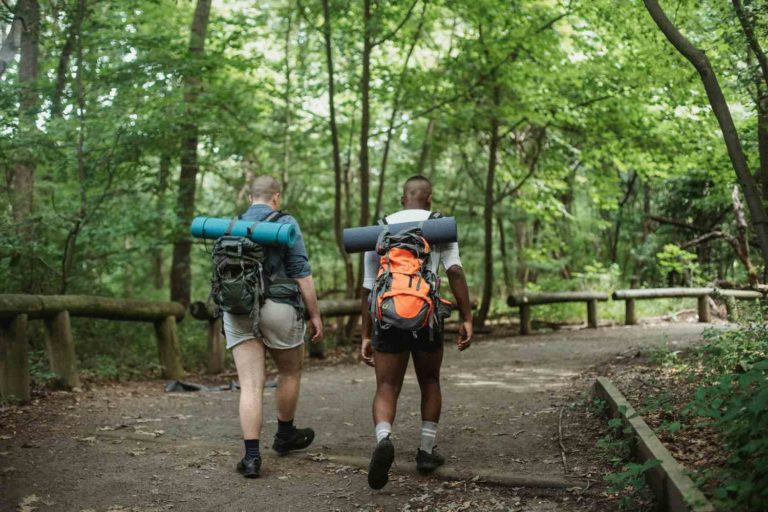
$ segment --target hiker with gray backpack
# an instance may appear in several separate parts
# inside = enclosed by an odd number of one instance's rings
[[[440,372],[443,356],[443,320],[450,315],[451,304],[440,297],[440,283],[437,273],[439,263],[445,268],[451,290],[460,310],[459,334],[455,344],[461,352],[470,346],[472,335],[472,316],[468,288],[461,264],[458,243],[454,242],[431,246],[421,231],[421,223],[441,216],[431,211],[432,189],[430,181],[422,176],[413,176],[405,182],[401,203],[404,209],[382,219],[381,223],[386,225],[413,222],[420,224],[394,233],[384,227],[374,250],[366,253],[362,300],[362,334],[361,357],[365,363],[375,368],[376,388],[372,411],[377,443],[370,461],[367,481],[372,489],[381,489],[388,481],[388,472],[394,460],[394,446],[391,437],[398,399],[410,357],[412,357],[421,395],[421,439],[416,455],[417,469],[423,473],[431,472],[444,463],[446,459],[434,448],[442,402]]]
[[[312,329],[311,342],[322,340],[323,330],[310,264],[298,223],[294,218],[280,211],[281,186],[272,176],[261,176],[254,179],[250,188],[251,206],[237,220],[294,224],[297,234],[293,246],[260,245],[247,237],[229,235],[231,228],[215,242],[213,253],[212,297],[222,314],[227,348],[232,350],[240,385],[239,415],[246,453],[237,466],[237,471],[247,478],[259,477],[261,465],[259,442],[262,425],[262,398],[265,381],[265,353],[269,352],[278,371],[278,383],[276,394],[278,429],[271,448],[280,455],[308,447],[314,439],[314,431],[309,428],[296,428],[294,421],[300,389],[301,372],[304,358],[305,311]]]

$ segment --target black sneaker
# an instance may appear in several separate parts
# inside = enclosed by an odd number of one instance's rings
[[[368,475],[368,480],[369,486],[373,489],[381,489],[388,483],[388,472],[394,460],[394,446],[389,435],[379,442],[373,452],[369,466]]]
[[[260,475],[261,462],[261,458],[262,457],[258,456],[254,458],[244,458],[238,463],[237,467],[237,471],[241,474],[246,478],[258,478]]]
[[[280,455],[284,455],[292,451],[306,448],[313,442],[315,435],[314,429],[309,428],[305,428],[303,429],[295,429],[290,437],[279,437],[276,435],[273,442],[272,449]]]
[[[430,473],[445,463],[445,459],[434,447],[431,453],[418,449],[416,459],[417,467],[417,471],[425,474]]]

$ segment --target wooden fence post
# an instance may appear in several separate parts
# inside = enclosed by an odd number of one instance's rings
[[[12,397],[22,403],[30,402],[30,383],[27,332],[28,314],[19,314],[12,318],[0,320],[0,398],[7,399]]]
[[[163,377],[170,379],[181,379],[184,375],[184,371],[182,366],[176,327],[176,320],[174,316],[170,316],[154,323],[156,338],[158,346],[160,362],[163,369]]]
[[[589,328],[597,328],[598,326],[597,300],[587,300],[587,324]]]
[[[698,321],[701,323],[709,323],[711,320],[709,301],[709,295],[702,295],[697,298],[698,302]]]
[[[78,388],[81,386],[77,366],[69,312],[64,310],[44,319],[47,352],[51,369],[57,376],[59,386],[68,389]]]
[[[208,320],[208,353],[206,371],[209,374],[218,374],[224,372],[225,360],[225,341],[221,331],[222,327],[222,317]]]
[[[521,304],[519,308],[520,316],[520,334],[525,335],[530,334],[532,330],[531,323],[531,306],[528,304]]]
[[[735,297],[730,296],[726,296],[722,299],[725,305],[727,316],[727,320],[730,322],[736,322],[738,319],[738,315],[736,301]]]
[[[636,306],[636,300],[627,298],[625,301],[625,325],[637,325]]]

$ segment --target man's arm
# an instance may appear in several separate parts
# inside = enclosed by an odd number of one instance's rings
[[[298,283],[303,301],[307,309],[309,320],[313,330],[311,341],[316,343],[322,339],[323,335],[323,329],[316,292],[314,284],[313,277],[311,275],[301,278],[297,278],[296,281]]]
[[[457,345],[460,350],[464,350],[469,347],[473,334],[473,322],[469,291],[463,269],[460,265],[453,265],[446,270],[450,287],[459,308],[461,319],[461,324],[459,328],[459,336],[457,340]]]
[[[361,335],[362,339],[361,350],[361,357],[365,363],[370,366],[374,366],[372,348],[372,343],[371,339],[372,335],[373,322],[371,316],[369,305],[369,298],[370,290],[363,288],[361,295]]]

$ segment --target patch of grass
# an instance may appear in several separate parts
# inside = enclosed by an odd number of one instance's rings
[[[608,421],[608,429],[606,435],[598,440],[597,446],[606,453],[608,459],[614,470],[603,477],[609,484],[608,492],[617,494],[619,498],[619,510],[627,512],[648,511],[653,509],[653,497],[645,482],[645,473],[650,469],[658,465],[661,461],[650,459],[641,465],[630,461],[632,453],[631,428],[620,418],[613,418]]]

